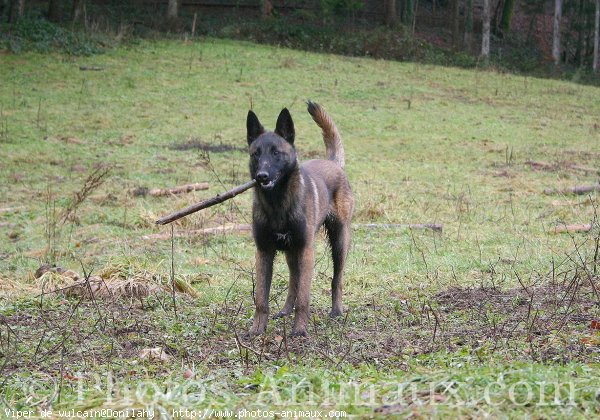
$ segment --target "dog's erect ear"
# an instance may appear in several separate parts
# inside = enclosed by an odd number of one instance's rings
[[[289,143],[293,145],[295,137],[295,133],[294,124],[291,116],[287,108],[284,108],[280,113],[277,120],[276,124],[275,133],[282,137]]]
[[[247,116],[247,140],[249,145],[258,137],[265,132],[265,131],[258,118],[254,112],[250,110]]]

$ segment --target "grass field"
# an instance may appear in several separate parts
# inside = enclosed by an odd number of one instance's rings
[[[88,410],[152,409],[168,418],[181,409],[247,410],[282,416],[281,410],[321,410],[323,415],[352,415],[556,417],[588,418],[600,414],[600,356],[597,192],[582,195],[544,194],[544,190],[600,183],[600,89],[572,84],[496,73],[314,54],[244,43],[205,39],[198,42],[142,42],[85,59],[53,54],[0,54],[0,357],[2,409],[35,411]],[[249,232],[187,235],[170,241],[170,227],[156,227],[154,219],[248,180],[244,118],[250,106],[271,130],[281,107],[288,107],[295,121],[300,158],[324,156],[324,145],[303,103],[309,98],[326,106],[345,138],[347,171],[356,197],[355,227],[345,286],[346,318],[329,321],[329,279],[332,269],[324,241],[320,241],[312,293],[312,323],[308,339],[289,339],[290,320],[271,321],[266,335],[249,342],[240,339],[251,323],[254,246]],[[48,273],[37,280],[33,274],[45,262],[86,276],[147,282],[168,290],[172,267],[177,281],[192,285],[195,292],[172,295],[162,290],[142,298],[111,298],[70,293],[64,276]],[[250,223],[251,192],[174,223],[174,232]],[[162,198],[143,194],[147,189],[171,187],[194,182],[209,182],[209,190]],[[282,257],[276,264],[271,307],[283,306],[288,273]],[[588,232],[554,233],[557,226],[590,224]],[[406,224],[443,224],[443,231],[405,228]]]

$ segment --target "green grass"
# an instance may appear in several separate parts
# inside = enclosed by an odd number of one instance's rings
[[[283,408],[337,410],[363,415],[398,413],[426,416],[586,417],[598,414],[599,339],[589,322],[600,318],[598,300],[589,283],[598,281],[593,249],[599,226],[587,234],[553,235],[558,224],[589,223],[595,216],[599,196],[544,195],[544,189],[598,183],[598,174],[573,169],[570,165],[600,168],[600,89],[568,83],[486,72],[316,54],[205,38],[197,42],[146,42],[111,50],[100,56],[76,58],[59,54],[2,54],[0,73],[0,209],[17,208],[0,213],[0,277],[4,294],[0,301],[0,364],[3,368],[2,403],[12,409],[162,408],[166,410],[194,408],[279,410]],[[24,291],[10,293],[7,284],[33,288],[32,273],[47,260],[82,273],[117,265],[132,273],[144,271],[168,278],[171,264],[171,241],[144,240],[142,236],[171,230],[153,225],[157,217],[248,180],[244,121],[250,104],[266,126],[272,129],[281,107],[291,108],[301,158],[324,155],[319,131],[304,109],[308,97],[325,106],[341,129],[346,149],[347,171],[357,200],[353,244],[346,274],[345,301],[349,315],[344,321],[328,321],[330,261],[321,242],[312,293],[313,323],[308,340],[282,340],[290,321],[271,321],[266,337],[239,348],[234,335],[248,329],[252,314],[253,243],[248,233],[175,239],[175,273],[197,287],[199,298],[177,297],[178,320],[169,296],[150,297],[141,301],[90,302]],[[176,230],[250,222],[250,193],[179,221]],[[75,215],[63,223],[59,217],[97,164],[111,167],[110,178],[77,208]],[[211,189],[172,198],[135,197],[130,192],[139,187],[166,187],[208,180]],[[360,227],[365,224],[442,223],[444,232]],[[277,260],[272,308],[283,304],[287,273],[283,259]],[[231,151],[210,153],[172,148],[191,140],[230,146]],[[140,349],[163,347],[171,357],[165,362],[139,360]],[[351,398],[330,396],[356,386],[360,388]],[[547,162],[552,166],[540,169],[526,163],[531,160]],[[108,370],[115,379],[114,388],[103,379]],[[99,66],[103,71],[80,71],[79,66]],[[188,367],[195,373],[192,379],[182,377]]]

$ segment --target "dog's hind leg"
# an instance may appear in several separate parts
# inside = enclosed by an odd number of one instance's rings
[[[330,313],[330,317],[337,317],[343,314],[342,296],[343,294],[343,272],[350,244],[350,223],[342,223],[336,220],[330,219],[325,224],[329,238],[331,249],[333,264],[333,275],[331,284],[332,302],[332,309]]]
[[[269,308],[269,295],[273,271],[273,265],[275,254],[275,250],[265,250],[257,249],[256,254],[256,283],[254,299],[256,308],[252,326],[247,335],[250,337],[262,334],[265,330],[268,322]]]
[[[285,253],[290,275],[289,280],[287,297],[284,305],[281,311],[276,314],[273,318],[278,318],[286,316],[292,313],[295,305],[298,289],[298,285],[300,277],[299,263],[298,259],[296,255],[290,251],[288,251]]]

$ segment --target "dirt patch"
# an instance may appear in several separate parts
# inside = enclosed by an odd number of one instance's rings
[[[244,152],[244,153],[248,150],[243,147],[239,147],[226,144],[221,142],[217,143],[211,143],[202,141],[198,139],[190,139],[183,142],[175,143],[169,146],[170,150],[185,151],[196,150],[205,152],[216,153],[225,153],[235,151]]]

